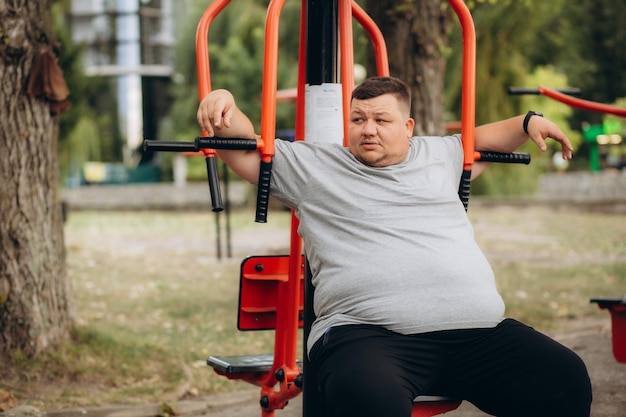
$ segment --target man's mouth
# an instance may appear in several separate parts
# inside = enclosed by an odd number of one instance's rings
[[[361,144],[362,147],[366,149],[371,149],[375,148],[379,146],[378,142],[372,141],[363,141]]]

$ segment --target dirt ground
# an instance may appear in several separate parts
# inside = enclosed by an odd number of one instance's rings
[[[626,417],[626,364],[618,363],[612,353],[612,332],[609,312],[605,319],[588,319],[571,321],[561,332],[550,335],[579,354],[586,363],[592,380],[594,397],[592,408],[592,417]],[[211,417],[246,417],[261,416],[261,410],[258,404],[259,392],[255,387],[234,392],[213,395],[179,402],[173,405],[178,416]],[[56,417],[150,417],[161,415],[162,411],[157,403],[143,406],[128,407],[80,408],[44,413],[45,416]],[[293,400],[283,409],[275,412],[275,417],[303,417],[302,397],[300,396]],[[477,409],[470,403],[464,402],[458,409],[445,415],[452,417],[485,417],[486,414]]]

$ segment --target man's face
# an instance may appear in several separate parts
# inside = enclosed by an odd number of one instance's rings
[[[349,141],[349,149],[356,159],[368,166],[377,167],[384,167],[402,162],[407,156],[409,145],[409,139],[413,134],[414,121],[407,115],[408,111],[402,108],[395,96],[391,94],[385,94],[374,98],[363,100],[352,99],[348,131]]]

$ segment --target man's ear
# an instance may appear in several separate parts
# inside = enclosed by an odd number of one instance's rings
[[[406,121],[405,126],[407,131],[408,137],[409,138],[413,136],[414,128],[415,126],[415,122],[413,118],[408,118]]]

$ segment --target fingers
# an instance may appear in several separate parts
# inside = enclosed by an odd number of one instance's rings
[[[542,152],[547,150],[547,146],[544,139],[541,135],[530,135],[531,140],[535,143]]]
[[[207,133],[208,136],[216,136],[213,128],[212,115],[213,111],[210,110],[211,104],[207,102],[205,98],[201,103],[198,109],[197,114],[197,120],[199,125],[203,131]]]
[[[197,121],[201,128],[206,132],[208,136],[215,136],[216,131],[230,127],[231,119],[233,114],[234,102],[232,95],[228,94],[221,90],[216,90],[205,97],[200,104],[197,113]]]
[[[554,139],[557,140],[561,145],[562,151],[562,155],[563,159],[568,160],[572,159],[573,153],[573,147],[570,142],[568,138],[563,134],[563,136],[558,139]]]
[[[548,149],[546,142],[546,138],[550,138],[561,144],[562,155],[563,159],[567,160],[572,159],[573,151],[573,146],[565,134],[553,123],[547,119],[537,118],[532,118],[531,121],[535,121],[532,131],[529,126],[529,136],[542,152]]]

